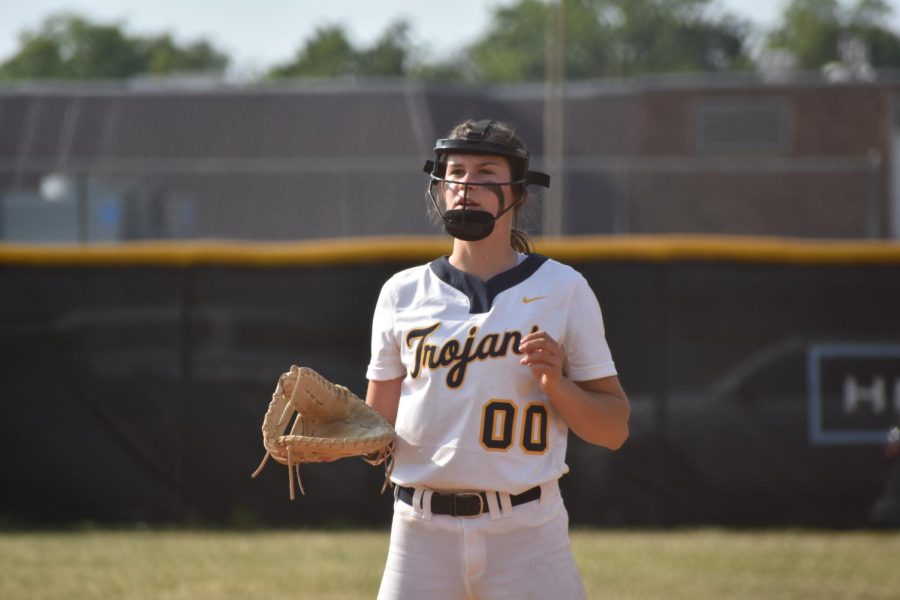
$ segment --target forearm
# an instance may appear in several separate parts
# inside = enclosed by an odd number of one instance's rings
[[[628,425],[630,410],[628,401],[617,381],[597,380],[590,382],[576,383],[562,376],[556,383],[545,390],[551,403],[570,429],[587,442],[616,450],[623,445],[629,434]]]
[[[366,398],[366,403],[379,412],[392,426],[396,423],[401,388],[403,377],[391,380],[379,381],[370,381],[368,386]]]

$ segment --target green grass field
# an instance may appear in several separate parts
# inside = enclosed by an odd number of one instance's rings
[[[387,532],[303,531],[229,532],[191,531],[88,531],[57,533],[0,533],[0,599],[171,599],[198,600],[290,597],[300,599],[374,599],[389,542]],[[574,530],[571,538],[590,598],[663,599],[900,599],[900,532],[735,531],[703,529],[665,532]]]

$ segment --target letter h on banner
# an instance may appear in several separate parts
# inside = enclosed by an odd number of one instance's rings
[[[888,431],[900,421],[900,344],[846,344],[811,344],[807,351],[808,406],[808,428],[811,443],[819,445],[884,444],[887,440]]]

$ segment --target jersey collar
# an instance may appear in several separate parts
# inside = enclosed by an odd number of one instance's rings
[[[429,266],[432,272],[441,280],[467,296],[470,308],[469,313],[476,314],[489,312],[496,296],[526,280],[540,268],[548,257],[538,254],[529,254],[520,264],[485,281],[462,271],[451,265],[448,256],[443,256],[431,262]]]

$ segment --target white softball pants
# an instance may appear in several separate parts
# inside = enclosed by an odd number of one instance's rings
[[[501,494],[500,503],[493,494],[488,494],[490,511],[476,517],[457,517],[430,514],[428,490],[417,490],[413,504],[426,507],[419,510],[399,500],[395,500],[389,551],[378,600],[523,600],[580,600],[585,598],[585,591],[571,552],[568,534],[568,517],[556,481],[543,485],[541,499],[512,507],[508,495]],[[426,502],[419,502],[424,492]]]

